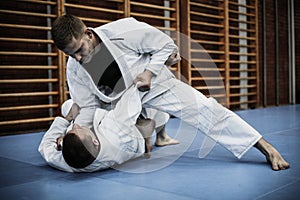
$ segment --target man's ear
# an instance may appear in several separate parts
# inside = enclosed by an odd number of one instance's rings
[[[88,29],[86,29],[85,34],[89,37],[87,38],[92,39],[93,38],[93,34],[92,30]]]
[[[94,145],[99,146],[99,141],[97,139],[93,139],[93,141]]]

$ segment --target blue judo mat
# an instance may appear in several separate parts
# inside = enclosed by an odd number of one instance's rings
[[[112,169],[91,173],[67,173],[59,171],[48,166],[37,151],[39,143],[44,133],[38,133],[0,137],[0,167],[1,171],[0,196],[1,200],[28,199],[32,200],[69,199],[107,199],[111,200],[118,199],[161,199],[228,199],[232,200],[259,199],[300,199],[300,155],[300,104],[242,111],[236,113],[258,130],[266,140],[273,144],[290,164],[292,168],[282,171],[272,171],[265,158],[259,151],[253,148],[248,151],[240,161],[219,145],[215,145],[206,157],[199,159],[200,144],[203,139],[203,134],[196,134],[194,130],[177,119],[171,118],[167,125],[167,132],[171,135],[182,131],[194,133],[192,141],[181,141],[181,145],[188,143],[190,144],[175,158],[171,156],[163,156],[159,158],[154,158],[152,163],[161,166],[153,170],[142,170],[145,164],[136,162],[134,167],[141,170],[135,172],[124,170],[128,168]],[[154,147],[154,152],[163,152],[164,148],[171,150],[179,147],[175,145],[167,147]]]

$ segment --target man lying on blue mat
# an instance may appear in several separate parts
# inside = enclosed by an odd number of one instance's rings
[[[72,122],[79,112],[78,106],[74,103],[65,117],[56,117],[50,128],[45,134],[39,146],[39,152],[49,165],[58,169],[69,172],[90,172],[105,169],[125,162],[131,159],[142,156],[145,152],[146,157],[149,157],[152,146],[151,139],[155,124],[154,120],[139,118],[142,108],[140,97],[140,93],[134,85],[126,91],[113,110],[108,111],[104,109],[98,108],[95,111],[93,125],[93,129],[75,124],[71,124]],[[77,143],[73,145],[74,139]],[[71,125],[71,130],[67,129]]]

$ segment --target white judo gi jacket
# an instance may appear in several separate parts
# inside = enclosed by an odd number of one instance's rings
[[[133,86],[126,91],[116,105],[114,109],[109,111],[97,108],[94,113],[94,117],[93,121],[94,131],[100,143],[100,151],[95,161],[85,168],[79,169],[70,167],[65,161],[63,157],[62,152],[57,150],[56,139],[61,136],[64,136],[70,123],[65,119],[61,117],[56,117],[50,128],[43,137],[38,150],[47,163],[51,166],[63,171],[70,172],[91,172],[106,169],[113,166],[121,164],[127,161],[141,156],[145,151],[145,144],[144,139],[136,127],[136,121],[142,109],[140,98],[140,92]]]
[[[164,67],[164,63],[173,52],[178,49],[173,40],[165,34],[153,27],[145,23],[137,21],[133,18],[125,18],[107,24],[94,29],[91,28],[99,37],[102,41],[101,45],[105,45],[117,63],[121,72],[126,88],[131,86],[135,77],[147,69],[157,75],[152,81],[152,85],[167,79],[174,77],[171,71]],[[99,100],[106,102],[111,102],[119,98],[123,92],[111,97],[105,95],[99,91],[91,76],[83,66],[73,58],[69,57],[67,64],[67,79],[71,98],[82,108],[79,115],[74,122],[83,125],[91,126],[93,115],[91,114],[93,109],[101,106]],[[155,111],[151,110],[150,116],[146,116],[152,119],[158,117],[155,121],[157,126],[159,126],[167,122],[169,114],[162,113],[158,116]],[[99,62],[99,68],[104,67]]]

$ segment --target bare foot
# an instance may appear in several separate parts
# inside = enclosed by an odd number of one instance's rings
[[[275,171],[288,169],[290,167],[289,163],[285,161],[279,152],[270,144],[265,140],[262,137],[254,146],[258,149],[265,155],[267,160],[270,164],[273,170],[275,170]]]
[[[179,144],[179,141],[170,137],[171,136],[168,136],[165,130],[165,126],[161,126],[162,127],[158,127],[156,130],[157,133],[156,138],[155,146],[161,146],[172,145]]]

